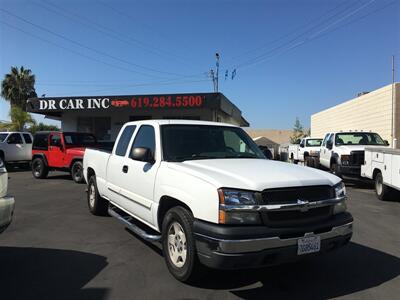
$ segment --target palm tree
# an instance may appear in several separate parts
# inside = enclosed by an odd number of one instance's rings
[[[1,123],[0,126],[0,130],[17,131],[22,131],[24,130],[26,125],[35,126],[36,122],[29,113],[16,106],[12,106],[9,114],[12,121],[7,123]]]
[[[35,77],[30,69],[25,69],[22,65],[20,68],[16,67],[11,67],[11,72],[8,74],[6,74],[2,82],[1,89],[1,95],[5,100],[10,102],[11,107],[16,106],[20,107],[22,110],[26,111],[26,100],[31,97],[37,97],[34,86],[35,82]]]

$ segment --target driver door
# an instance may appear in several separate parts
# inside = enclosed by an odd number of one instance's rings
[[[50,135],[49,139],[49,143],[48,156],[47,158],[50,166],[53,167],[59,168],[64,167],[64,150],[62,146],[62,142],[61,135],[62,134],[56,133]]]

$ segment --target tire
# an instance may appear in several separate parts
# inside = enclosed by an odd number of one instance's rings
[[[82,161],[75,161],[72,166],[71,169],[71,176],[73,180],[77,183],[83,183],[84,181],[83,170],[83,166]]]
[[[34,158],[32,162],[32,173],[35,178],[39,179],[43,179],[47,177],[48,173],[48,168],[42,158],[38,157],[39,158]]]
[[[378,199],[384,201],[389,200],[392,191],[390,187],[386,186],[383,182],[383,177],[381,173],[382,172],[380,172],[376,174],[375,179],[375,191]]]
[[[342,176],[340,169],[340,167],[336,162],[332,162],[331,165],[330,169],[332,174],[333,174],[341,178]]]
[[[202,274],[202,267],[198,259],[192,229],[193,221],[193,217],[191,213],[183,207],[178,206],[170,209],[166,214],[162,224],[162,243],[165,262],[171,274],[177,279],[182,282],[192,282]]]
[[[108,201],[103,198],[100,196],[97,187],[96,178],[95,174],[89,178],[88,183],[87,202],[89,210],[93,215],[100,216],[104,216],[108,215]]]

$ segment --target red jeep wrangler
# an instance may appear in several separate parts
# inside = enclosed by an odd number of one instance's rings
[[[65,132],[39,132],[34,135],[32,150],[32,173],[35,178],[46,178],[50,170],[58,170],[70,172],[73,180],[78,183],[84,182],[82,160],[86,147],[94,147],[97,143],[96,137],[92,134],[87,133]]]

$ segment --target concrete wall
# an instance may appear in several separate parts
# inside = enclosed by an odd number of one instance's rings
[[[311,135],[315,137],[323,137],[327,132],[334,131],[341,131],[356,130],[371,131],[376,132],[391,143],[392,121],[392,84],[386,86],[356,98],[347,101],[343,103],[312,115],[311,118]],[[397,127],[396,134],[398,140],[400,137],[400,83],[395,83],[395,96],[397,108]]]
[[[253,139],[259,137],[264,137],[279,145],[284,143],[288,143],[292,134],[292,130],[287,130],[267,129],[259,129],[245,128],[245,130]]]

